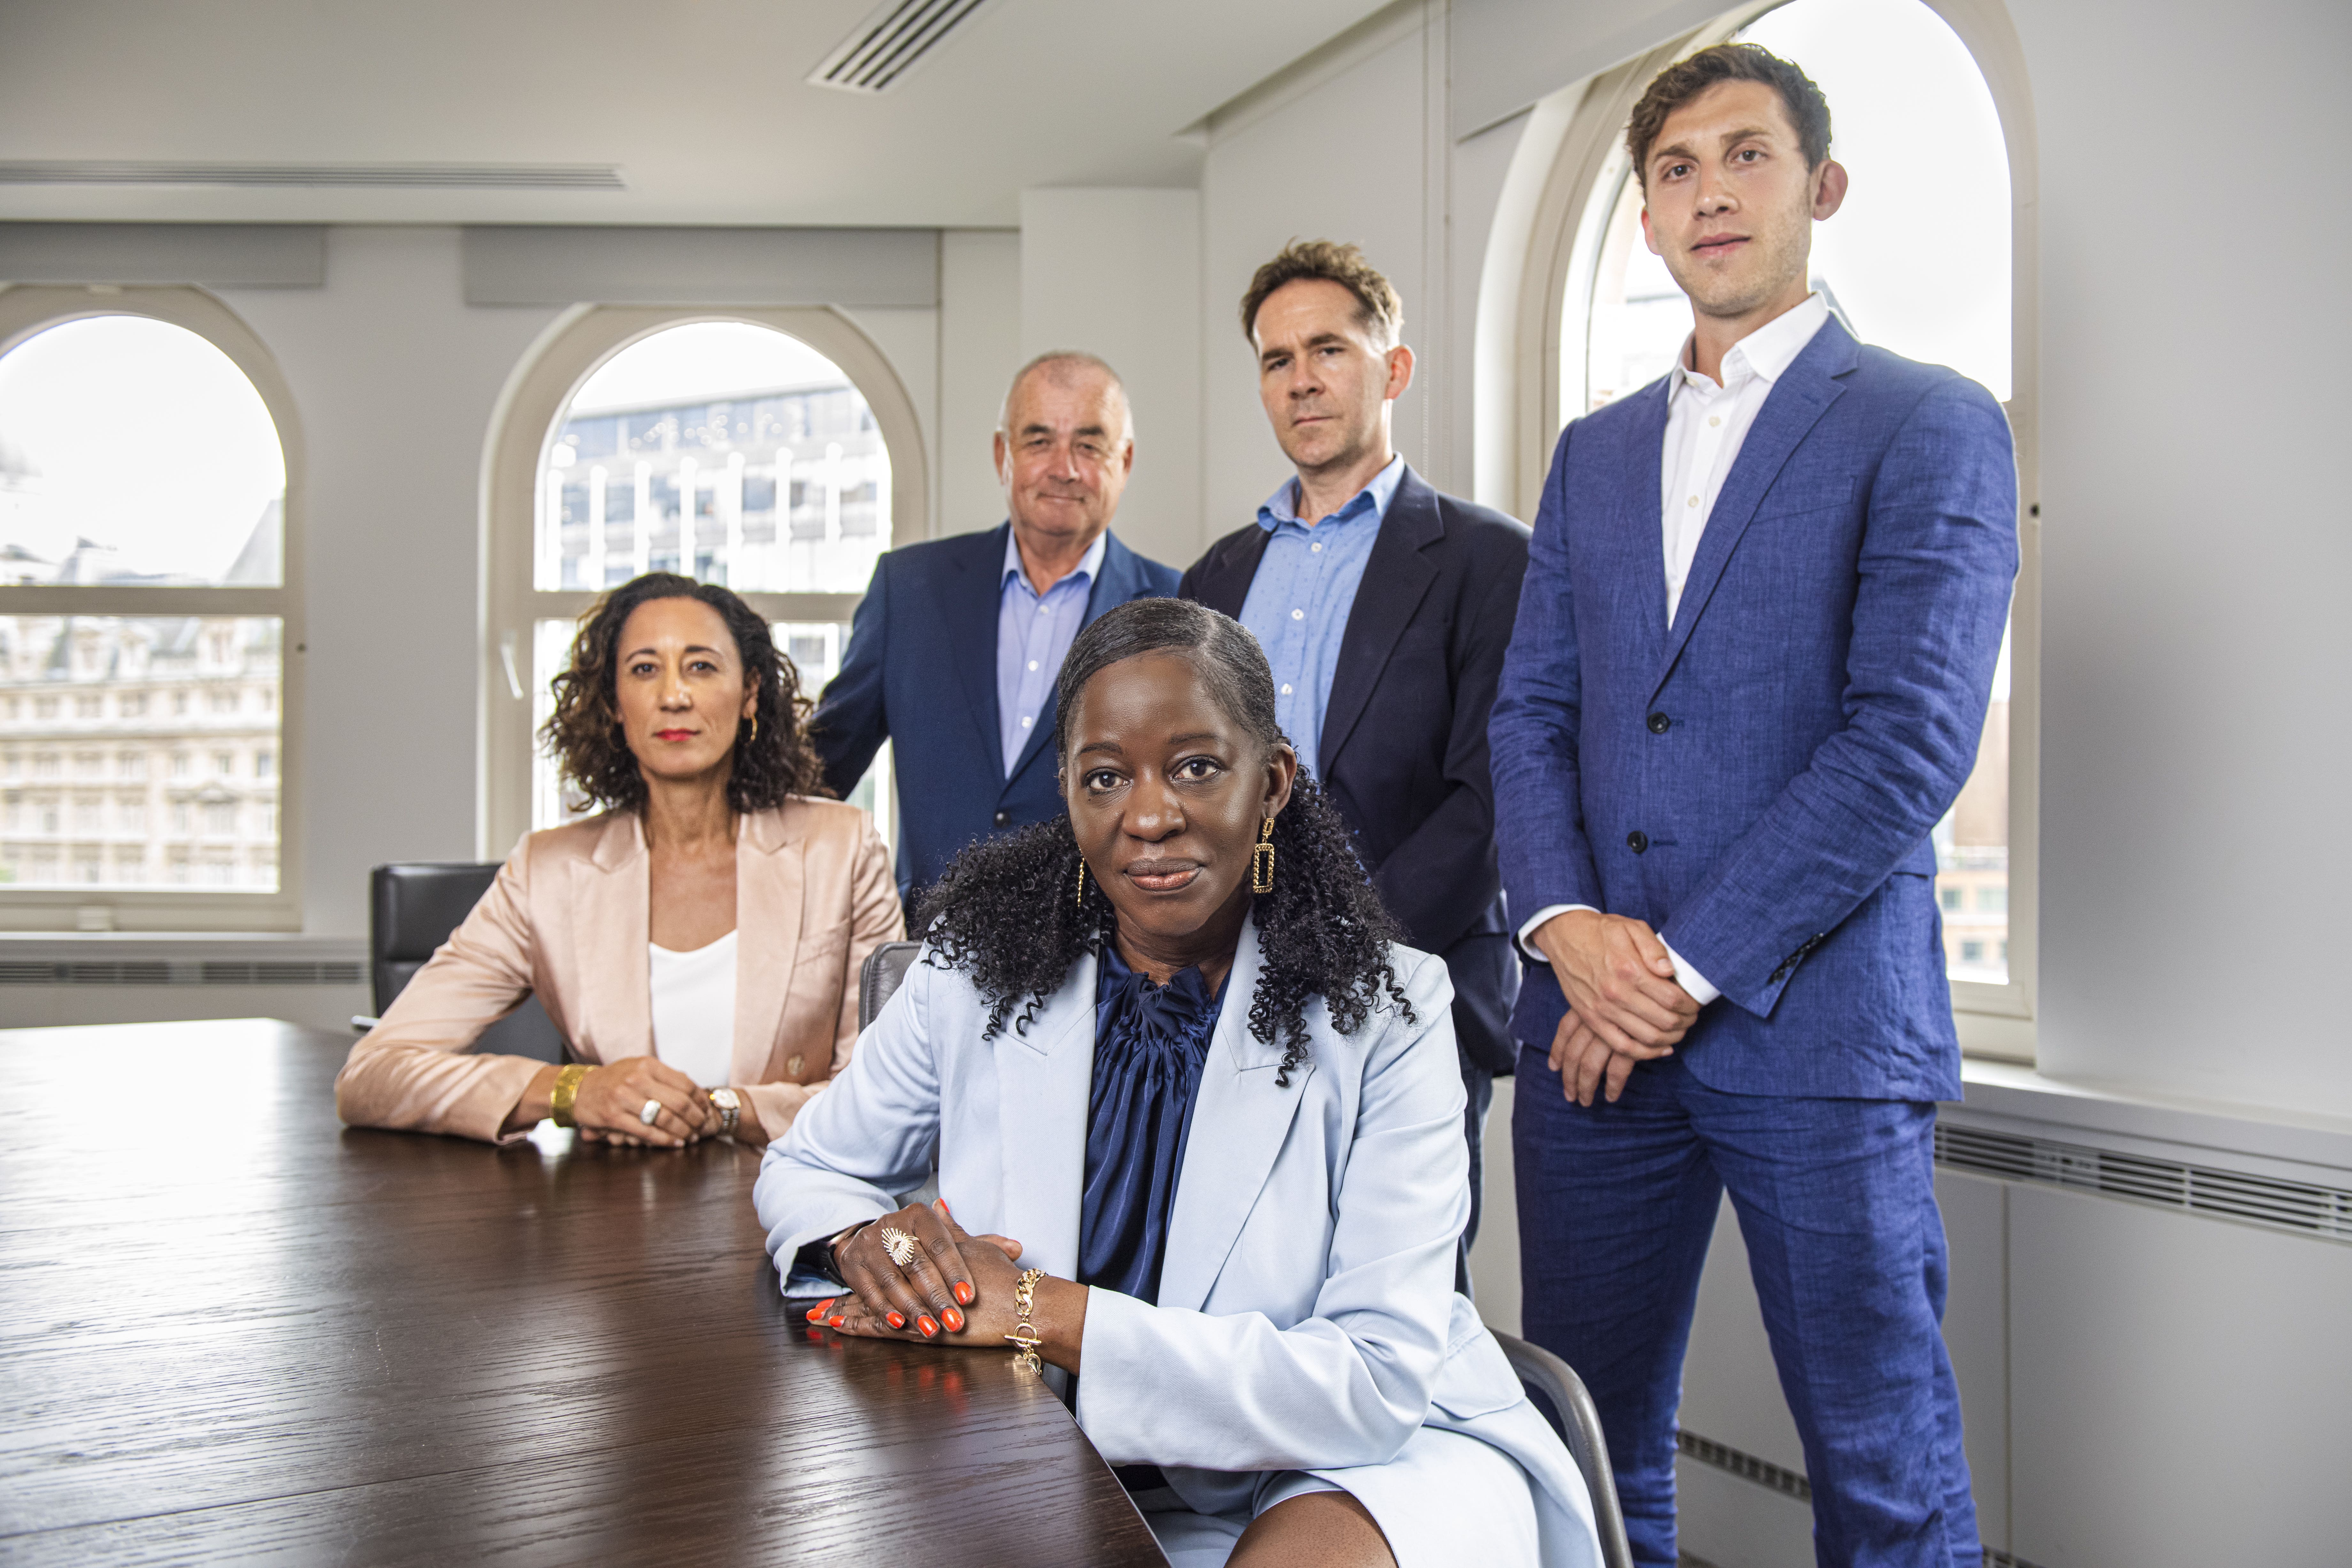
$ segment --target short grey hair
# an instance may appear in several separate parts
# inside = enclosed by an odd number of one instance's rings
[[[1121,377],[1108,362],[1090,353],[1074,350],[1053,350],[1038,355],[1024,365],[1012,378],[1001,404],[996,433],[1010,436],[1008,426],[1011,399],[1033,373],[1052,374],[1057,381],[1073,370],[1092,370],[1106,377],[1116,397],[1122,422],[1122,440],[1133,440],[1134,422],[1130,404]]]

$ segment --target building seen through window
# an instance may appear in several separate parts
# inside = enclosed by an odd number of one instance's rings
[[[1757,18],[1738,35],[1798,64],[1822,89],[1832,110],[1832,155],[1852,172],[1852,190],[1838,214],[1812,228],[1811,284],[1860,341],[1961,372],[2006,402],[2011,394],[2011,193],[2006,146],[1993,99],[1974,60],[1951,27],[1919,0],[1794,0]],[[1643,189],[1621,154],[1609,166],[1583,220],[1562,314],[1560,410],[1570,418],[1649,386],[1672,367],[1691,330],[1691,305],[1642,234]],[[1953,979],[1999,984],[2008,981],[2010,655],[2006,638],[1977,763],[1953,810],[1934,830],[1948,968]]]
[[[276,616],[172,613],[168,594],[134,600],[164,613],[119,614],[0,613],[0,889],[202,888],[274,892],[279,882],[278,757],[280,752],[283,619]],[[108,315],[68,321],[37,333],[0,356],[0,596],[8,589],[278,589],[284,581],[284,462],[274,425],[256,388],[219,348],[186,329],[139,315]]]
[[[557,420],[540,473],[533,586],[541,593],[597,592],[649,571],[674,572],[732,588],[762,608],[765,595],[862,593],[891,537],[891,468],[887,451],[866,398],[834,362],[785,332],[742,321],[704,321],[667,328],[625,347],[584,380]],[[803,694],[814,700],[837,671],[849,628],[842,623],[775,623],[776,647],[795,664]],[[570,617],[536,620],[531,652],[533,736],[552,712],[551,680],[566,663],[578,626]],[[583,803],[566,797],[544,749],[533,752],[532,827],[574,820]],[[851,797],[891,837],[887,748]]]

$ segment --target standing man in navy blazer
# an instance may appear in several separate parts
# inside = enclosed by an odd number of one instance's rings
[[[827,686],[811,725],[828,785],[845,798],[862,778],[886,738],[893,741],[898,806],[898,881],[908,901],[972,841],[1055,816],[1063,809],[1051,753],[1055,677],[1076,632],[1109,608],[1134,598],[1174,595],[1178,573],[1128,551],[1108,531],[1134,462],[1132,422],[1122,382],[1108,364],[1090,354],[1065,352],[1042,355],[1015,374],[992,443],[1009,520],[995,529],[901,547],[881,557],[856,615],[840,673]]]
[[[1490,730],[1505,879],[1534,963],[1513,1023],[1522,1049],[1514,1129],[1528,1334],[1574,1364],[1597,1396],[1638,1561],[1675,1563],[1673,1483],[1681,1363],[1721,1193],[1736,1206],[1783,1388],[1802,1438],[1822,1563],[1977,1568],[1979,1552],[1953,1373],[1940,1336],[1947,1257],[1932,1183],[1933,1102],[1962,1092],[1928,839],[1973,764],[2017,564],[2015,462],[2002,409],[1980,385],[1857,343],[1807,286],[1811,225],[1838,210],[1848,177],[1829,157],[1829,108],[1801,70],[1751,45],[1706,49],[1661,74],[1633,110],[1626,140],[1645,193],[1644,234],[1694,303],[1695,327],[1677,370],[1563,431],[1539,509],[1523,599]],[[1548,1066],[1565,1092],[1535,1092]]]
[[[1528,562],[1528,529],[1507,516],[1433,490],[1391,447],[1392,405],[1410,384],[1414,356],[1402,342],[1402,299],[1352,244],[1295,243],[1257,270],[1241,305],[1242,326],[1258,353],[1261,397],[1277,441],[1296,468],[1249,525],[1218,541],[1186,574],[1181,593],[1241,621],[1264,647],[1274,672],[1280,724],[1350,827],[1378,890],[1413,946],[1444,959],[1454,992],[1453,1014],[1465,1081],[1472,1201],[1465,1248],[1478,1227],[1482,1130],[1496,1073],[1510,1071],[1516,1056],[1508,1021],[1520,980],[1496,858],[1486,727]]]

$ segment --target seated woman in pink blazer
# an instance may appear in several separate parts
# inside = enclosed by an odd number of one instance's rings
[[[594,1140],[675,1148],[721,1132],[758,1146],[777,1136],[848,1061],[856,1039],[859,968],[875,947],[903,935],[903,915],[886,848],[864,810],[812,796],[822,773],[803,732],[810,704],[760,616],[729,589],[656,573],[614,589],[585,616],[543,737],[560,760],[566,784],[604,813],[524,838],[475,910],[355,1046],[335,1085],[339,1114],[350,1124],[512,1140],[551,1114]],[[484,1029],[535,993],[569,1045],[573,1066],[469,1052]]]

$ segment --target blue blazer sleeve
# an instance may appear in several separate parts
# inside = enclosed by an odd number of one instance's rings
[[[1660,935],[1734,1003],[1758,1016],[1769,1014],[1795,963],[1916,851],[1964,784],[1978,750],[2018,563],[2016,474],[2011,437],[2001,409],[1983,387],[1954,375],[1927,392],[1890,444],[1869,492],[1847,668],[1843,723],[1758,820],[1723,853],[1672,913]]]
[[[1582,816],[1579,748],[1582,690],[1566,532],[1574,525],[1573,504],[1564,483],[1568,450],[1578,426],[1571,422],[1559,438],[1533,529],[1528,564],[1488,727],[1496,837],[1505,889],[1516,921],[1555,903],[1606,907]]]
[[[865,596],[855,614],[848,645],[840,670],[825,689],[810,723],[810,739],[823,764],[825,784],[837,798],[846,799],[863,777],[889,732],[886,697],[886,682],[890,556],[878,560]]]

